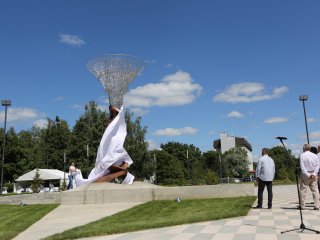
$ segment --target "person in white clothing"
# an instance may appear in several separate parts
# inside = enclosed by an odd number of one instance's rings
[[[301,171],[300,178],[300,206],[298,206],[302,209],[305,209],[305,203],[307,192],[307,188],[309,187],[312,193],[314,204],[314,210],[319,210],[319,192],[317,184],[319,168],[319,161],[318,156],[310,151],[312,146],[308,144],[304,144],[303,148],[303,152],[300,156],[300,167]]]
[[[75,172],[76,168],[75,169],[75,164],[76,163],[72,162],[69,168],[68,178],[69,180],[68,186],[67,188],[68,190],[73,189],[73,172]]]
[[[320,175],[320,145],[318,145],[317,150],[317,154],[319,161],[319,165],[318,180],[318,186],[319,196],[320,194],[320,177],[319,179]]]

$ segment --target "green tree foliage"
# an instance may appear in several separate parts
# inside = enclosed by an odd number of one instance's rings
[[[133,174],[138,179],[148,178],[151,171],[154,167],[153,164],[153,160],[148,153],[148,144],[145,140],[145,136],[147,132],[147,127],[141,127],[141,116],[133,120],[133,115],[126,111],[125,116],[126,123],[127,127],[127,135],[125,140],[124,147],[132,159],[134,163],[130,166],[130,170]]]
[[[43,181],[40,177],[39,169],[37,169],[31,185],[32,190],[34,193],[39,192],[40,188],[41,185]]]
[[[249,171],[248,165],[249,163],[246,150],[240,147],[236,147],[227,151],[223,154],[224,170],[226,174],[226,176],[231,177],[239,177],[241,178],[249,175]]]
[[[191,145],[171,141],[165,144],[161,144],[160,146],[163,150],[172,155],[178,160],[180,161],[183,167],[184,175],[187,178],[183,181],[187,181],[191,184],[201,184],[204,182],[205,174],[205,168],[204,160],[202,157],[202,153],[200,149],[191,144]]]
[[[217,151],[208,151],[204,153],[203,154],[203,158],[207,168],[213,171],[220,176],[220,172],[221,173],[221,177],[223,177],[222,172],[223,174],[223,170],[221,153]]]
[[[21,131],[17,135],[12,127],[6,134],[5,158],[4,163],[4,179],[7,181],[12,181],[18,177],[26,172],[35,168],[43,167],[39,164],[41,160],[41,147],[39,144],[40,134],[40,130],[36,128],[33,128],[29,131]],[[0,129],[1,134],[3,134],[3,129]],[[1,140],[1,147],[2,145],[2,138]]]
[[[47,149],[48,164],[48,168],[63,170],[64,170],[64,154],[68,149],[70,138],[70,131],[67,122],[56,118],[55,120],[48,119],[48,125],[47,129],[43,130],[45,131],[45,141]]]
[[[101,111],[98,106],[95,102],[91,101],[85,107],[85,112],[76,122],[73,129],[70,141],[70,146],[68,154],[68,165],[72,162],[76,162],[77,167],[80,168],[84,177],[87,177],[94,165],[96,157],[97,150],[99,146],[100,141],[105,130],[107,125],[108,116],[105,111]]]
[[[3,171],[5,182],[8,181],[13,181],[15,176],[16,176],[16,165],[19,160],[21,157],[18,146],[19,146],[19,141],[18,137],[13,128],[11,128],[7,131],[6,135],[5,150],[4,160]],[[3,143],[3,139],[1,142],[1,147]],[[3,134],[3,129],[2,132]]]
[[[187,182],[186,181],[184,174],[183,163],[176,158],[176,157],[171,154],[170,154],[163,150],[159,150],[154,152],[156,155],[156,178],[157,184],[172,185],[183,185]]]
[[[279,146],[270,149],[269,152],[270,157],[274,160],[275,164],[276,171],[275,174],[275,179],[287,181],[289,180],[294,181],[295,179],[295,168],[300,166],[299,165],[299,159],[295,157],[292,153],[290,149],[288,149],[288,153],[283,147]]]
[[[211,170],[207,170],[206,176],[205,178],[205,182],[207,185],[211,185],[218,184],[219,182],[219,176],[216,174],[217,173]]]

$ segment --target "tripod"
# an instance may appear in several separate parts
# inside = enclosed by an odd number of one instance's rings
[[[299,176],[298,168],[295,168],[296,183],[298,195],[299,204],[300,218],[301,221],[300,226],[299,228],[292,229],[290,230],[282,231],[281,234],[293,231],[300,230],[301,230],[302,233],[305,230],[307,230],[315,232],[317,235],[318,233],[319,235],[320,231],[308,228],[307,228],[303,222],[303,218],[301,205],[300,194],[298,182],[298,174]],[[287,139],[288,138],[281,137],[277,137],[277,139],[279,139],[283,146],[287,154],[291,160],[293,164],[295,164],[294,163],[291,158],[290,154],[285,146],[283,142],[283,139]]]

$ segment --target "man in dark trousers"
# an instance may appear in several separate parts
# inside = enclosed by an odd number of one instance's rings
[[[258,182],[258,205],[254,208],[262,208],[263,202],[263,193],[265,186],[267,186],[268,196],[268,209],[272,209],[272,200],[273,196],[272,189],[272,182],[274,178],[275,174],[275,165],[273,160],[268,154],[270,149],[266,148],[262,148],[262,157],[260,157],[257,163],[256,174],[256,178]]]

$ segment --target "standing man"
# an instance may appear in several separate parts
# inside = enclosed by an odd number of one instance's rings
[[[319,165],[318,180],[318,186],[319,196],[320,194],[320,177],[319,179],[320,175],[320,145],[318,145],[317,150],[317,154],[319,161]]]
[[[73,189],[73,177],[72,173],[76,171],[75,163],[73,162],[72,162],[69,168],[69,170],[68,177],[69,181],[67,189],[70,190],[68,189]]]
[[[300,185],[300,207],[301,209],[305,209],[305,201],[307,193],[307,187],[309,187],[312,192],[312,194],[314,202],[314,210],[319,210],[319,192],[318,188],[317,183],[319,168],[319,161],[318,156],[310,151],[312,146],[308,144],[304,144],[303,148],[303,152],[300,156],[300,166],[301,170]]]
[[[272,201],[273,197],[272,188],[272,182],[274,178],[275,174],[275,165],[273,160],[268,154],[270,149],[266,148],[262,148],[262,157],[260,157],[257,163],[256,176],[256,178],[258,182],[258,205],[254,208],[262,208],[263,202],[263,193],[265,186],[267,186],[268,196],[268,209],[272,209]]]

